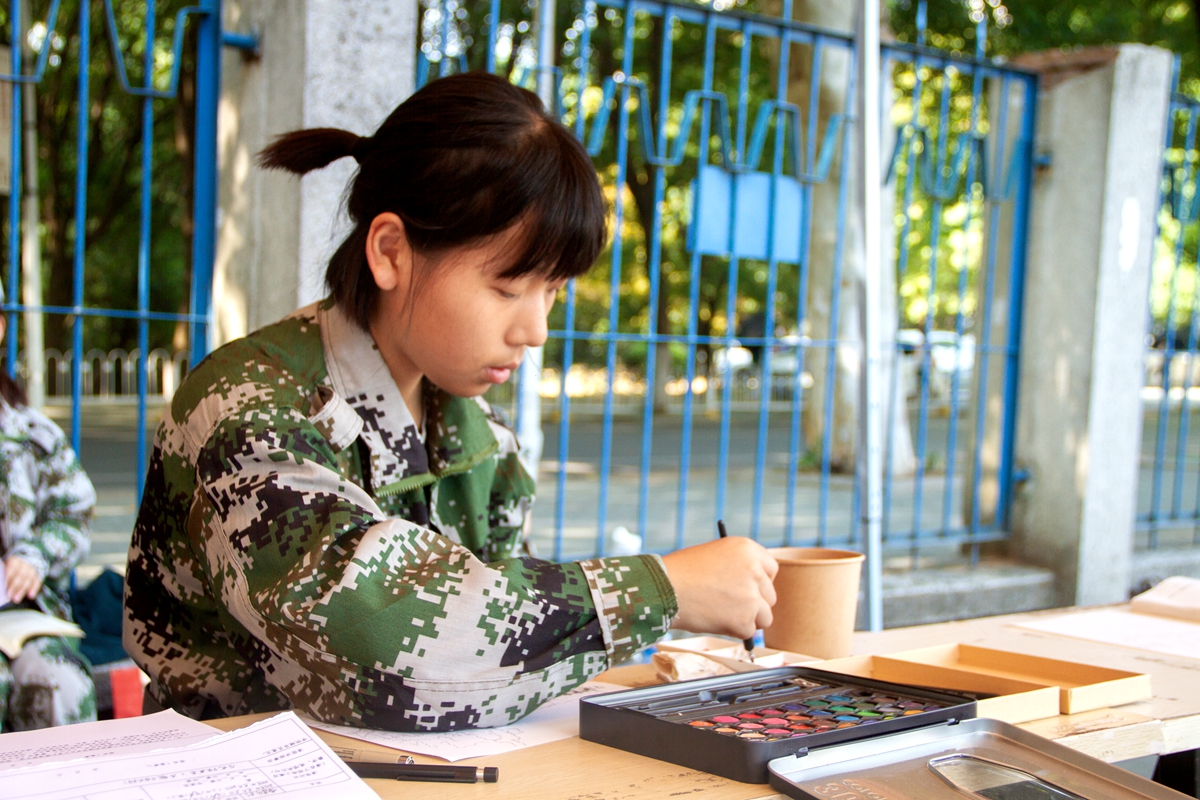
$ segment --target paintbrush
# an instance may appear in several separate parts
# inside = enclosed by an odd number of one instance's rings
[[[753,637],[743,640],[744,647],[751,662],[754,662],[754,648],[755,646]],[[726,538],[728,534],[725,526],[722,520],[718,520],[717,523],[719,535],[720,538]]]

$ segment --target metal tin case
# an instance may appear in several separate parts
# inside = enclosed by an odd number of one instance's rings
[[[1027,798],[1051,800],[1183,800],[1186,796],[1139,776],[1003,722],[982,718],[927,727],[819,749],[772,760],[769,765],[771,787],[791,797],[814,800],[923,800],[960,800],[970,797],[1004,800]],[[971,785],[969,780],[956,783],[930,766],[934,760],[939,768],[959,754],[984,764],[1001,765],[1024,774],[1025,780],[996,779],[995,773],[985,774]]]
[[[748,783],[766,783],[768,762],[804,749],[846,742],[943,722],[975,717],[975,701],[957,694],[861,678],[802,667],[785,667],[642,688],[582,698],[580,702],[580,738]],[[723,735],[704,728],[690,727],[687,722],[719,714],[765,709],[811,695],[818,690],[796,686],[791,698],[785,684],[790,681],[805,681],[834,690],[864,690],[940,706],[936,709],[866,724],[814,733],[798,738],[757,741]],[[752,698],[765,687],[782,686],[760,701]]]

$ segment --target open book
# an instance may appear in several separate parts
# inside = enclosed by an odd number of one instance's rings
[[[10,604],[0,609],[0,651],[10,658],[15,658],[20,652],[26,640],[39,636],[58,636],[82,638],[84,634],[79,626],[43,612]]]
[[[15,658],[20,652],[26,640],[39,636],[61,636],[81,638],[85,635],[78,625],[45,613],[32,606],[31,600],[21,604],[10,603],[8,599],[3,562],[0,560],[0,651],[10,658]]]

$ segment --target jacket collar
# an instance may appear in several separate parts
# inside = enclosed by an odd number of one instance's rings
[[[425,382],[427,444],[421,442],[417,424],[404,401],[371,335],[343,313],[332,300],[327,299],[318,304],[317,313],[329,379],[332,387],[362,419],[364,424],[360,436],[370,451],[370,483],[374,494],[390,494],[434,482],[437,477],[470,469],[499,446],[487,423],[487,415],[479,401],[451,395]]]

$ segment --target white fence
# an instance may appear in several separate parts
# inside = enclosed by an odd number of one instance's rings
[[[138,367],[143,361],[139,348],[129,351],[119,348],[107,352],[93,348],[85,352],[81,360],[80,370],[82,398],[97,399],[136,398],[138,393]],[[188,353],[182,350],[173,354],[162,348],[154,348],[144,362],[146,370],[146,391],[148,396],[170,400],[188,368]],[[48,401],[54,402],[59,398],[70,399],[72,391],[73,350],[64,353],[49,347],[43,352],[44,364],[45,395]],[[18,357],[20,368],[18,376],[22,385],[27,385],[29,373],[24,351]]]

